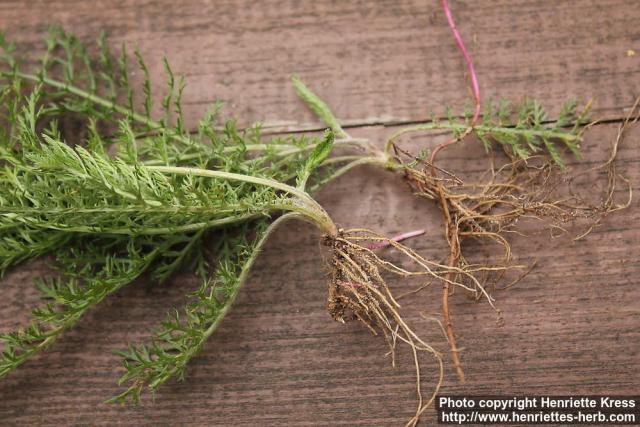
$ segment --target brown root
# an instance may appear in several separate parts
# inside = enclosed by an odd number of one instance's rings
[[[362,233],[341,230],[337,236],[325,236],[325,244],[332,249],[331,264],[332,268],[331,281],[329,287],[327,308],[332,317],[337,321],[343,323],[352,320],[358,320],[363,324],[375,335],[382,334],[387,342],[392,359],[392,365],[395,366],[396,343],[402,342],[408,345],[413,353],[416,372],[416,387],[418,399],[418,406],[415,414],[406,425],[415,426],[423,412],[434,400],[443,380],[443,365],[441,356],[435,349],[421,339],[405,321],[399,311],[400,306],[382,276],[381,271],[389,271],[402,276],[413,275],[381,259],[370,249],[355,242],[363,238]],[[439,379],[435,389],[426,403],[422,395],[420,366],[418,352],[427,352],[435,358],[439,366]],[[386,240],[376,235],[372,240],[378,243],[383,241],[391,245],[403,246],[391,239]]]
[[[574,239],[580,239],[588,235],[609,213],[629,207],[632,194],[628,180],[616,172],[615,165],[618,147],[632,121],[628,118],[621,126],[607,161],[598,167],[581,172],[563,170],[542,156],[534,156],[524,160],[508,155],[509,161],[497,169],[493,157],[489,171],[481,181],[468,183],[453,174],[427,161],[412,156],[395,145],[396,157],[410,186],[418,196],[434,201],[440,207],[444,221],[445,235],[449,248],[445,262],[429,261],[398,241],[406,237],[422,234],[423,230],[401,234],[394,238],[388,238],[366,229],[340,230],[336,236],[326,236],[324,243],[331,248],[331,281],[329,286],[327,308],[332,317],[339,322],[358,320],[375,335],[381,334],[386,339],[393,366],[397,343],[405,343],[410,347],[414,357],[418,403],[416,413],[406,425],[415,426],[423,412],[434,400],[443,380],[444,372],[441,354],[420,338],[403,318],[398,300],[421,291],[437,281],[442,282],[442,320],[422,314],[423,319],[436,321],[447,338],[454,367],[460,380],[465,380],[449,305],[449,296],[459,288],[479,299],[485,299],[496,310],[500,321],[501,316],[488,289],[507,289],[519,282],[536,266],[536,260],[530,266],[514,265],[509,234],[524,235],[517,225],[523,218],[544,221],[548,230],[566,233],[570,225],[587,219],[588,227]],[[607,181],[601,203],[588,203],[573,190],[572,184],[577,176],[593,171],[606,173]],[[425,401],[422,395],[419,352],[429,353],[438,361],[439,377],[434,393]],[[501,247],[500,255],[494,260],[474,263],[465,258],[463,242],[471,239]],[[383,278],[383,273],[406,277],[425,276],[431,280],[413,290],[395,296]],[[415,271],[405,269],[379,257],[373,250],[392,247],[415,263],[419,268]],[[621,180],[628,188],[628,199],[620,203],[615,201],[615,192]],[[503,283],[507,272],[512,269],[520,270],[515,279]],[[634,106],[629,117],[637,111],[640,103],[640,98]]]
[[[433,165],[433,154],[428,162],[417,158],[394,145],[397,161],[401,164],[408,183],[417,195],[434,201],[440,207],[444,221],[445,236],[449,247],[446,264],[438,266],[436,274],[443,283],[442,311],[444,328],[449,344],[454,366],[461,381],[466,379],[460,361],[460,350],[457,345],[449,305],[449,297],[453,290],[453,285],[472,291],[479,298],[485,296],[492,305],[492,300],[486,290],[490,286],[499,289],[511,287],[529,273],[535,264],[528,269],[523,266],[512,265],[511,245],[507,236],[511,234],[522,234],[517,226],[520,220],[529,219],[543,221],[552,233],[559,231],[568,233],[567,226],[586,221],[587,225],[583,231],[578,233],[574,240],[582,239],[598,226],[607,215],[630,206],[632,194],[630,182],[617,172],[615,167],[618,148],[628,127],[639,119],[632,119],[640,107],[640,97],[619,129],[611,148],[611,154],[607,161],[596,167],[584,171],[564,170],[544,156],[533,156],[524,161],[506,153],[510,160],[496,170],[493,158],[487,178],[479,182],[467,183],[452,173]],[[469,238],[498,245],[503,253],[499,259],[490,264],[470,265],[464,257],[462,241]],[[606,186],[599,204],[586,201],[573,190],[572,184],[577,177],[592,172],[606,174]],[[510,268],[523,268],[523,272],[512,282],[499,288],[497,285]],[[628,197],[623,202],[616,202],[614,194],[621,181],[627,187]]]
[[[427,276],[444,281],[451,287],[461,286],[470,291],[475,289],[464,285],[456,278],[463,277],[471,281],[475,280],[474,273],[492,268],[476,265],[465,265],[464,268],[452,267],[427,260],[405,245],[365,229],[353,229],[341,230],[337,236],[326,236],[324,243],[332,249],[331,265],[332,271],[328,294],[327,310],[335,320],[342,323],[353,320],[358,320],[375,335],[381,334],[386,340],[394,367],[396,346],[398,342],[407,344],[413,352],[416,371],[416,385],[418,397],[418,405],[415,416],[409,421],[408,425],[416,425],[420,416],[433,401],[442,382],[444,373],[441,354],[419,337],[403,318],[398,301],[399,297],[395,297],[383,277],[383,272],[403,277],[414,277]],[[436,359],[440,368],[440,377],[434,393],[426,401],[422,398],[418,352],[427,352]],[[391,246],[410,259],[419,267],[416,271],[404,269],[379,257],[371,248],[381,246]],[[475,284],[492,305],[492,300],[480,282]],[[426,285],[412,292],[421,290]]]

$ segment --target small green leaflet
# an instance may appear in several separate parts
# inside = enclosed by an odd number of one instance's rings
[[[292,78],[292,82],[298,95],[321,120],[327,124],[336,135],[341,136],[346,136],[346,134],[340,125],[338,121],[331,111],[328,105],[323,101],[303,83],[297,75],[293,75]]]
[[[330,129],[326,130],[322,139],[315,147],[298,173],[297,184],[297,188],[304,190],[307,180],[313,171],[322,164],[322,163],[332,151],[334,142],[334,134]]]

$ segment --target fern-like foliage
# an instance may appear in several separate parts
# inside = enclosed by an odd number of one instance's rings
[[[471,123],[472,115],[468,110],[461,118],[448,109],[446,120],[439,120],[434,117],[430,122],[405,128],[390,137],[390,142],[400,135],[416,131],[441,130],[450,130],[456,138],[461,137],[471,126],[474,133],[488,152],[496,144],[513,156],[522,159],[527,159],[533,154],[548,154],[555,163],[564,168],[564,163],[560,151],[563,146],[567,148],[578,158],[581,151],[579,145],[584,127],[588,120],[590,102],[583,110],[578,110],[576,101],[570,100],[563,105],[555,122],[550,122],[546,111],[537,100],[525,99],[516,111],[503,99],[496,104],[489,102],[486,107],[480,123]],[[320,120],[333,129],[337,133],[344,134],[338,120],[324,101],[301,81],[299,77],[293,76],[292,81],[298,95]],[[429,149],[423,149],[420,157],[427,157]]]
[[[33,321],[25,329],[0,335],[0,341],[5,343],[0,359],[0,378],[18,367],[36,353],[50,345],[62,333],[74,325],[87,311],[112,293],[139,277],[168,244],[168,240],[159,245],[151,240],[146,241],[138,240],[131,241],[122,249],[120,241],[98,240],[84,247],[81,252],[72,248],[67,249],[58,259],[65,259],[64,270],[61,276],[52,279],[39,281],[39,288],[44,299],[50,302],[32,311]]]
[[[171,312],[154,333],[150,345],[131,346],[127,351],[120,352],[126,372],[120,379],[120,383],[129,385],[124,392],[110,399],[109,402],[139,401],[141,393],[146,388],[153,392],[174,376],[183,381],[185,369],[188,363],[202,348],[207,339],[211,336],[231,306],[246,275],[257,256],[269,232],[270,228],[266,219],[252,223],[244,224],[236,229],[225,229],[217,242],[217,266],[213,276],[205,278],[201,287],[191,295],[183,310]]]
[[[278,221],[275,213],[282,211],[302,212],[316,221],[325,210],[308,211],[313,202],[307,193],[354,166],[369,161],[378,164],[383,156],[328,158],[334,146],[333,134],[353,143],[327,105],[298,79],[293,80],[297,92],[332,130],[321,138],[285,137],[264,139],[259,125],[241,131],[234,120],[221,120],[219,105],[203,116],[194,132],[189,132],[181,109],[185,81],[177,76],[165,59],[166,81],[159,105],[154,105],[158,88],[151,82],[149,69],[140,52],[130,53],[124,48],[115,56],[102,37],[90,48],[60,28],[52,28],[40,64],[28,67],[16,54],[16,45],[0,34],[0,274],[13,265],[47,254],[54,254],[59,275],[39,283],[45,304],[33,310],[31,322],[21,330],[0,334],[0,378],[54,342],[58,336],[76,324],[88,310],[147,272],[156,281],[166,281],[180,268],[188,268],[204,281],[181,311],[173,311],[154,334],[151,344],[134,346],[122,354],[126,372],[121,381],[128,388],[110,401],[138,401],[143,390],[154,390],[173,377],[183,378],[185,368],[225,316],[269,232]],[[487,108],[482,122],[473,125],[473,130],[488,150],[496,143],[515,156],[523,158],[544,151],[562,166],[561,144],[578,155],[581,125],[587,113],[578,113],[574,102],[566,105],[556,123],[549,123],[542,107],[536,101],[525,101],[513,122],[514,112],[504,103]],[[469,126],[469,118],[451,118],[432,122],[406,130],[447,129],[461,136]],[[332,160],[352,162],[328,176],[318,171]],[[211,236],[217,257],[214,263],[206,258],[207,236]],[[79,125],[72,134],[64,125],[68,119]],[[142,81],[133,78],[136,69]]]
[[[576,101],[572,100],[568,101],[562,106],[557,120],[550,122],[546,111],[538,101],[530,99],[525,99],[517,111],[517,120],[513,123],[514,112],[504,100],[494,106],[489,104],[485,110],[481,124],[474,126],[474,133],[483,143],[486,149],[490,150],[495,142],[499,144],[518,158],[525,159],[535,154],[547,152],[554,162],[563,168],[564,164],[561,153],[562,146],[567,148],[578,158],[580,154],[579,144],[582,137],[583,125],[588,123],[589,105],[579,112]]]
[[[6,220],[17,226],[23,224],[31,227],[82,233],[143,235],[148,234],[171,234],[183,231],[194,231],[244,220],[274,209],[285,203],[286,196],[278,195],[273,188],[215,180],[197,179],[191,176],[169,176],[119,157],[113,158],[78,147],[74,148],[45,136],[47,143],[25,154],[24,163],[6,171],[6,181],[14,187],[4,189],[0,212]]]
[[[85,46],[75,37],[58,28],[52,28],[41,64],[29,73],[22,69],[20,60],[15,58],[15,45],[0,37],[1,95],[4,101],[3,134],[0,143],[0,159],[6,166],[0,174],[2,225],[6,231],[7,261],[0,260],[0,265],[9,265],[32,252],[34,256],[46,252],[46,247],[26,252],[19,247],[30,241],[54,244],[65,240],[61,237],[38,238],[34,235],[43,229],[85,233],[148,234],[197,230],[226,218],[225,223],[251,218],[262,209],[267,201],[279,202],[272,189],[247,184],[216,181],[191,176],[171,178],[146,168],[155,165],[189,166],[264,177],[284,182],[294,179],[316,140],[312,138],[276,138],[268,142],[262,141],[259,125],[240,132],[233,120],[217,126],[217,108],[203,118],[195,135],[186,132],[182,115],[181,100],[184,81],[176,78],[168,63],[164,61],[167,77],[167,89],[162,101],[160,119],[154,119],[153,89],[145,62],[139,52],[135,53],[136,62],[145,77],[137,94],[133,87],[127,53],[124,48],[116,61],[102,38],[98,41],[99,56],[90,57]],[[59,126],[59,119],[70,114],[86,128],[86,138],[75,148],[66,144]],[[134,103],[141,91],[142,113],[135,110]]]
[[[43,230],[26,227],[16,227],[8,225],[6,230],[2,232],[2,238],[0,241],[0,273],[2,273],[10,267],[31,259],[44,255],[52,251],[69,243],[72,236],[70,233],[53,233],[48,230]]]
[[[0,377],[10,372],[55,341],[58,336],[76,324],[87,311],[146,272],[156,281],[168,280],[178,269],[188,268],[204,280],[202,289],[191,297],[181,316],[172,315],[157,335],[150,350],[132,350],[132,361],[152,354],[141,369],[129,360],[129,378],[136,384],[125,394],[137,398],[144,382],[154,389],[174,375],[181,376],[185,367],[226,313],[242,280],[253,261],[275,211],[292,205],[287,192],[254,182],[210,178],[188,173],[172,174],[158,172],[157,167],[167,166],[219,172],[296,185],[303,191],[307,179],[330,151],[332,138],[282,137],[264,141],[259,124],[241,131],[233,120],[221,121],[217,105],[201,119],[195,132],[188,132],[182,112],[183,79],[177,77],[165,59],[166,85],[160,106],[153,105],[155,90],[142,54],[134,52],[132,61],[125,47],[117,56],[110,52],[103,36],[92,49],[58,27],[52,29],[41,62],[34,67],[25,66],[16,54],[16,45],[0,34],[0,271],[38,256],[55,253],[58,275],[39,284],[45,304],[33,310],[29,326],[0,336]],[[209,230],[223,228],[213,236],[218,255],[213,276],[205,254]],[[81,138],[69,133],[63,124],[68,118],[79,124]],[[141,70],[142,82],[134,84],[133,69]]]

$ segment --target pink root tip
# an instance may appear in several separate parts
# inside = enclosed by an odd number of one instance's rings
[[[426,232],[423,228],[419,230],[417,230],[405,233],[395,236],[390,239],[391,241],[400,242],[407,239],[421,235],[422,235]],[[384,248],[391,244],[387,241],[383,241],[381,242],[377,242],[369,244],[367,248],[372,250]]]
[[[340,284],[340,285],[354,288],[358,288],[363,286],[362,284],[355,282],[346,282],[342,281],[338,283]]]

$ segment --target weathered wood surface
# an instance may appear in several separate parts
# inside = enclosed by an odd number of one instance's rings
[[[78,424],[321,425],[400,425],[412,415],[415,401],[412,365],[405,351],[399,368],[390,368],[383,342],[355,324],[345,326],[332,322],[324,309],[326,283],[318,232],[304,223],[277,232],[259,260],[233,311],[187,372],[185,384],[167,383],[153,402],[149,397],[140,408],[121,408],[100,403],[118,390],[119,360],[111,351],[145,339],[167,310],[182,303],[184,294],[199,284],[184,276],[160,287],[140,282],[111,297],[45,354],[40,355],[0,383],[0,425]],[[0,3],[0,27],[34,47],[48,24],[57,21],[87,38],[104,28],[113,44],[123,40],[138,43],[151,59],[164,51],[180,70],[190,73],[189,116],[192,120],[215,98],[234,99],[230,109],[248,121],[285,119],[295,128],[315,122],[295,98],[286,76],[297,70],[331,102],[342,117],[355,124],[423,119],[428,111],[440,111],[442,104],[462,105],[465,96],[463,67],[436,2],[325,3],[321,2],[180,2],[104,2],[54,1]],[[460,385],[448,366],[443,393],[597,393],[637,394],[640,381],[640,244],[638,200],[628,210],[612,216],[581,243],[544,234],[514,241],[513,251],[524,263],[538,257],[538,267],[512,290],[494,293],[507,321],[498,327],[494,311],[459,294],[452,298],[455,324],[462,338],[463,362],[470,380]],[[485,92],[515,99],[528,92],[554,104],[568,95],[597,98],[598,114],[620,116],[640,89],[639,56],[626,57],[626,50],[639,47],[638,10],[632,2],[526,2],[453,2],[463,34],[477,42],[472,46]],[[414,199],[403,182],[386,172],[364,168],[338,180],[318,196],[341,226],[365,226],[387,234],[425,227],[428,235],[410,244],[430,259],[442,259],[445,250],[439,213],[429,202]],[[39,263],[15,269],[3,279],[4,298],[0,299],[0,331],[22,324],[37,295],[30,281],[43,269]],[[434,325],[419,318],[420,310],[436,313],[440,293],[435,288],[406,303],[409,321],[440,350],[447,346]],[[634,129],[620,150],[620,168],[640,193],[639,128]],[[617,125],[608,123],[591,129],[584,144],[587,161],[603,160]],[[447,163],[457,169],[480,170],[486,164],[473,158],[482,151],[477,147],[453,149]],[[380,140],[393,130],[380,126],[365,126],[353,132]],[[433,362],[424,360],[425,393],[429,393],[435,373]],[[434,412],[429,411],[424,425],[434,423]],[[154,62],[154,76],[160,74],[159,62]]]
[[[185,92],[186,112],[192,124],[215,99],[228,102],[228,112],[247,122],[262,121],[269,126],[296,128],[319,125],[297,100],[288,78],[295,72],[333,104],[338,117],[351,124],[389,123],[420,120],[444,114],[446,105],[460,110],[469,96],[464,79],[466,70],[437,1],[296,1],[272,0],[256,2],[251,0],[185,1],[102,1],[66,0],[62,1],[0,1],[0,25],[36,54],[48,27],[55,22],[91,41],[103,30],[115,49],[123,42],[138,47],[149,60],[156,82],[163,82],[161,57],[165,54],[189,82]],[[597,114],[618,116],[622,108],[630,105],[640,91],[640,31],[636,1],[573,1],[507,0],[490,2],[453,2],[452,7],[475,60],[484,96],[517,100],[526,95],[539,98],[554,107],[569,97],[594,100]],[[637,56],[627,56],[628,49],[639,50]]]

